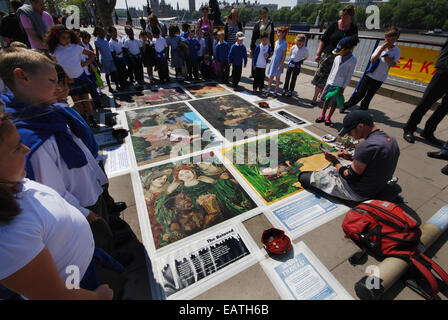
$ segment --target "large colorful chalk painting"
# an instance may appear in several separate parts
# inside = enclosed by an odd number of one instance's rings
[[[268,133],[272,130],[278,130],[290,127],[280,120],[249,103],[238,96],[232,94],[224,96],[190,101],[189,102],[205,119],[225,137],[231,142],[235,139],[236,141],[259,134]],[[245,133],[245,137],[235,137],[232,132],[236,129],[240,129]],[[229,136],[225,134],[232,134],[229,140]],[[232,130],[226,132],[229,128],[234,130]],[[264,132],[258,132],[262,129]]]
[[[150,105],[155,105],[169,103],[174,102],[178,102],[191,99],[189,95],[180,87],[175,87],[171,88],[161,88],[156,91],[148,90],[138,91],[140,92],[120,93],[114,94],[115,101],[119,104],[120,110],[124,110],[134,108],[139,108]]]
[[[203,150],[208,147],[214,146],[219,142],[205,124],[188,106],[182,103],[155,107],[149,107],[142,109],[131,110],[126,112],[126,116],[136,159],[139,166],[167,159],[171,156],[178,156]]]
[[[192,158],[175,163],[166,164],[140,171],[140,176],[156,250],[216,224],[254,209],[256,205],[245,191],[222,164],[212,162],[212,156],[208,157],[202,157],[202,162],[194,163]]]
[[[206,84],[199,84],[187,86],[185,87],[194,97],[198,98],[202,98],[220,95],[228,93],[232,93],[216,83],[208,83]]]
[[[221,150],[227,159],[231,160],[232,164],[264,201],[267,205],[303,190],[303,188],[298,181],[299,174],[304,171],[314,171],[322,169],[329,164],[324,157],[324,153],[320,150],[321,141],[301,129],[297,129],[248,143],[242,144]],[[277,155],[271,159],[271,140],[278,145],[276,149]],[[331,152],[336,150],[328,145],[323,143]],[[249,150],[257,150],[255,154],[249,155]],[[261,153],[256,149],[261,147],[266,148]],[[274,141],[273,136],[278,141]]]

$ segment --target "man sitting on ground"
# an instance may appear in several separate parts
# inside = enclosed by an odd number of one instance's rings
[[[340,150],[336,156],[329,152],[325,152],[325,159],[332,164],[319,171],[313,172],[302,172],[298,178],[304,188],[313,187],[320,190],[329,195],[345,200],[360,202],[377,197],[385,190],[392,177],[397,165],[400,152],[396,139],[390,136],[376,127],[368,112],[361,110],[350,112],[343,120],[343,128],[339,135],[343,136],[347,134],[354,139],[365,139],[356,148],[353,156],[348,152],[344,150]]]

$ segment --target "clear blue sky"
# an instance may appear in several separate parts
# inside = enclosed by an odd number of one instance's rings
[[[279,8],[285,6],[295,6],[297,2],[296,0],[257,0],[263,4],[278,4]],[[171,4],[174,9],[176,9],[177,3],[178,1],[180,9],[188,9],[188,0],[165,0],[165,2]],[[146,0],[127,0],[128,6],[131,7],[141,8],[144,5],[146,5]],[[117,0],[116,8],[126,8],[125,0]],[[198,9],[203,2],[208,4],[208,0],[196,0],[196,9]],[[254,3],[255,0],[250,0],[251,3]],[[231,3],[235,1],[230,1],[226,1]],[[240,3],[243,0],[239,0]]]

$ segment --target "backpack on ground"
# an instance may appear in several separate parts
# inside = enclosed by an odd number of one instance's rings
[[[392,202],[376,200],[372,200],[360,204],[348,211],[343,221],[342,226],[346,238],[352,239],[363,251],[361,255],[358,253],[352,256],[349,260],[351,264],[356,264],[365,253],[369,253],[381,259],[388,257],[395,257],[403,259],[415,267],[427,281],[430,286],[430,293],[427,293],[423,290],[417,291],[427,299],[434,299],[439,290],[438,284],[436,279],[431,271],[435,271],[448,286],[448,274],[437,264],[432,260],[423,254],[418,248],[421,236],[420,223],[401,208]]]

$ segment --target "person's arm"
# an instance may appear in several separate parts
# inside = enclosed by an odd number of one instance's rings
[[[381,57],[382,52],[388,47],[388,43],[386,42],[385,42],[377,49],[375,51],[372,55],[370,60],[372,63]]]
[[[247,59],[248,61],[247,54],[247,50],[245,46],[243,44],[243,53],[244,65],[244,69],[247,65]]]
[[[316,62],[318,62],[320,59],[322,52],[323,49],[325,45],[326,44],[322,41],[321,40],[318,48],[316,52],[315,61]]]
[[[97,56],[99,57],[99,53],[98,48],[97,46],[96,49],[97,53],[96,54],[92,51],[85,48],[83,48],[82,54],[87,55],[88,57],[88,59],[84,62],[82,64],[83,67],[90,64],[94,61]],[[99,62],[99,59],[98,60]]]
[[[100,285],[95,291],[91,291],[83,289],[68,289],[61,279],[58,270],[49,250],[45,247],[34,259],[22,268],[6,278],[0,281],[0,283],[15,292],[20,294],[29,299],[48,300],[112,300],[113,296],[113,292],[108,285]]]
[[[350,169],[340,163],[336,156],[329,152],[325,152],[325,159],[330,162],[332,163],[332,164],[337,170],[340,174],[342,174],[344,178],[348,178],[352,175],[358,175],[358,176],[362,175],[365,170],[367,166],[367,165],[357,160],[353,160],[350,167],[353,172],[350,172]],[[341,168],[347,168],[345,169],[340,170],[342,169]]]
[[[58,150],[56,142],[50,138],[46,141],[37,149],[29,160],[35,176],[36,181],[52,188],[69,203],[79,210],[87,218],[91,212],[91,211],[83,207],[75,196],[68,190],[66,188],[62,174],[55,160],[51,150]]]

